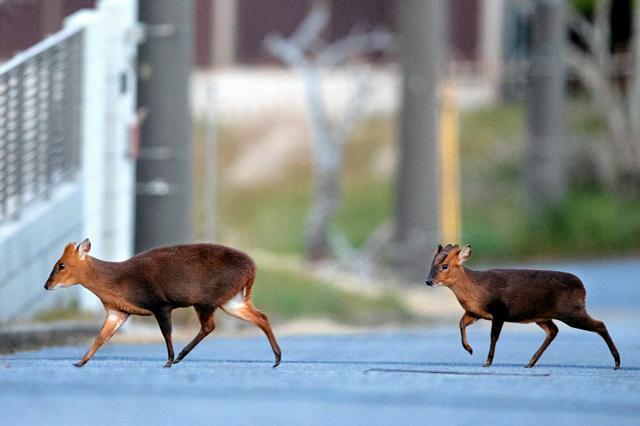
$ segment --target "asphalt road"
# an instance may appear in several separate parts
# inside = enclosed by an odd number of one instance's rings
[[[296,425],[355,424],[607,424],[640,424],[640,343],[637,327],[637,300],[628,299],[638,292],[634,281],[640,266],[637,262],[618,273],[606,291],[591,291],[597,283],[587,283],[590,304],[606,323],[622,357],[622,369],[613,371],[613,359],[601,338],[595,334],[564,327],[534,369],[522,368],[545,337],[543,331],[534,325],[505,325],[491,369],[482,367],[490,339],[486,322],[473,325],[467,330],[475,355],[469,356],[460,345],[456,323],[438,329],[335,336],[282,337],[283,363],[278,369],[271,369],[272,355],[265,337],[238,339],[209,337],[181,363],[169,369],[161,368],[166,356],[163,345],[107,345],[81,370],[72,366],[87,347],[64,347],[0,357],[0,424],[96,425],[143,424],[292,424]],[[591,273],[604,275],[611,264],[600,264]],[[611,296],[619,291],[621,298]]]
[[[446,423],[537,424],[545,423],[582,424],[637,424],[640,419],[640,345],[629,330],[618,328],[611,331],[621,353],[623,369],[614,371],[612,359],[601,339],[594,334],[563,330],[534,369],[522,368],[544,337],[542,332],[519,332],[524,326],[505,327],[493,366],[487,369],[481,366],[488,346],[488,331],[484,326],[470,330],[470,340],[476,354],[470,356],[460,347],[457,334],[451,330],[416,333],[387,333],[351,336],[297,337],[281,338],[285,360],[279,368],[271,369],[271,354],[265,339],[208,339],[180,364],[168,369],[161,368],[165,355],[163,345],[126,346],[108,345],[83,369],[71,365],[85,350],[81,347],[55,348],[0,358],[0,424],[114,425],[134,423],[139,424],[438,424]]]

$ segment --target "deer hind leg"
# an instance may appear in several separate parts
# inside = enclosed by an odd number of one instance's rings
[[[226,313],[230,315],[252,323],[260,328],[264,332],[268,339],[275,356],[274,368],[280,364],[281,358],[281,350],[277,342],[272,330],[267,316],[255,308],[251,303],[249,297],[248,299],[242,291],[238,293],[231,299],[221,306],[221,309]]]
[[[585,312],[579,316],[574,316],[567,318],[562,318],[561,320],[571,327],[594,332],[600,335],[607,345],[615,361],[615,369],[620,368],[620,357],[617,349],[607,330],[605,324],[601,321],[592,318]]]
[[[215,307],[207,306],[196,306],[194,308],[197,314],[201,327],[199,333],[195,336],[193,340],[186,345],[179,354],[173,363],[179,363],[197,344],[209,334],[214,331],[215,327],[214,315]]]
[[[106,309],[106,317],[102,327],[94,342],[82,359],[74,364],[77,367],[81,367],[86,364],[103,344],[107,342],[126,321],[129,315],[124,312],[110,309]]]
[[[558,332],[558,327],[551,321],[553,320],[549,320],[535,323],[539,326],[545,331],[547,335],[544,341],[540,347],[535,353],[526,367],[529,368],[533,367],[544,352],[556,336]]]
[[[473,354],[473,350],[467,341],[466,331],[466,327],[476,322],[478,318],[469,314],[469,313],[465,312],[459,323],[460,329],[462,346],[469,354]]]
[[[491,329],[491,340],[489,353],[486,361],[484,365],[486,367],[491,366],[494,356],[496,343],[497,343],[504,321],[496,319],[493,319]]]

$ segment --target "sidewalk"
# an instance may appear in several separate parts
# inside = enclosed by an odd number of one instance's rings
[[[65,321],[64,322],[23,324],[15,326],[0,326],[0,354],[12,353],[19,351],[31,350],[49,346],[56,346],[86,343],[86,341],[96,336],[101,324],[97,322],[87,322]]]

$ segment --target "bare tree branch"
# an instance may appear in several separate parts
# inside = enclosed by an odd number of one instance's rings
[[[605,120],[610,131],[615,136],[608,141],[614,145],[618,155],[624,157],[625,153],[629,154],[627,149],[623,146],[624,142],[625,125],[624,110],[624,103],[623,99],[614,88],[608,76],[604,77],[594,60],[574,46],[569,46],[567,50],[567,58],[568,64],[580,79],[585,86],[594,96],[594,101],[596,106],[601,112]]]
[[[610,55],[610,51],[611,33],[610,28],[611,6],[611,0],[597,0],[595,7],[595,12],[593,28],[594,40],[594,48],[593,52],[601,70],[608,76],[610,75],[611,66]]]
[[[339,160],[340,153],[336,152],[336,146],[331,134],[331,126],[326,112],[320,76],[320,72],[316,67],[308,66],[300,70],[304,79],[310,118],[312,142],[312,159],[316,172],[321,174],[338,169],[340,161]]]
[[[289,40],[287,40],[278,35],[269,35],[264,39],[264,44],[267,50],[275,57],[284,63],[291,67],[301,67],[306,65],[307,63],[303,50]]]
[[[311,151],[314,179],[314,190],[312,204],[308,214],[305,242],[308,259],[316,260],[330,255],[331,247],[330,225],[341,202],[340,175],[344,162],[345,146],[351,132],[361,117],[365,107],[365,99],[370,90],[368,73],[364,72],[354,73],[360,76],[354,93],[349,101],[347,110],[340,122],[332,124],[328,117],[322,89],[321,73],[323,69],[346,63],[355,56],[388,49],[392,39],[391,34],[381,30],[366,34],[356,33],[323,48],[320,36],[329,19],[329,13],[326,2],[317,4],[300,26],[290,38],[286,39],[278,35],[270,35],[265,38],[264,45],[272,55],[301,74],[304,84],[310,118],[311,134]]]
[[[314,43],[318,41],[324,28],[326,27],[329,22],[330,13],[327,4],[323,2],[316,2],[311,11],[298,28],[290,38],[290,42],[304,52],[312,48]]]
[[[581,14],[572,8],[569,8],[567,21],[571,30],[573,30],[586,46],[590,52],[594,52],[597,48],[595,46],[597,42],[595,39],[594,30],[592,24]]]
[[[369,70],[361,70],[359,74],[356,88],[347,106],[345,115],[339,124],[335,126],[334,134],[333,138],[338,144],[343,145],[347,144],[348,138],[356,124],[360,121],[361,116],[363,115],[367,104],[366,102],[371,90],[371,76]]]
[[[393,41],[393,36],[389,31],[383,30],[376,30],[369,33],[359,34],[354,34],[337,41],[324,49],[318,54],[318,62],[328,66],[333,66],[342,64],[356,56],[379,51],[385,51],[389,49]]]
[[[593,102],[606,125],[608,136],[606,140],[610,148],[611,169],[615,171],[615,179],[610,182],[613,189],[623,192],[636,191],[640,181],[640,105],[639,94],[640,48],[639,44],[640,30],[639,6],[635,5],[631,50],[624,56],[627,60],[621,60],[611,52],[611,0],[596,0],[593,24],[574,10],[570,11],[570,26],[588,47],[586,51],[575,46],[569,46],[567,57],[568,64],[592,96]],[[621,74],[619,69],[614,70],[612,64],[628,64]],[[619,77],[627,77],[626,84],[620,82]]]

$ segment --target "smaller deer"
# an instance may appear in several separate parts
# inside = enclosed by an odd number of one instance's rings
[[[164,367],[180,362],[198,343],[215,329],[214,312],[218,307],[228,314],[252,323],[262,329],[269,341],[275,356],[274,368],[280,364],[281,352],[266,315],[254,308],[251,302],[251,292],[255,276],[255,263],[246,253],[224,246],[211,244],[194,244],[155,248],[138,254],[123,262],[106,262],[88,255],[92,244],[86,238],[81,244],[69,243],[65,248],[61,258],[56,262],[50,275],[44,286],[46,290],[80,284],[96,295],[104,305],[106,318],[97,338],[83,358],[73,365],[80,367],[87,363],[101,346],[114,335],[130,315],[154,316],[158,323],[167,347],[168,359]],[[199,333],[185,347],[174,360],[171,315],[173,308],[193,306],[201,325]]]
[[[529,323],[534,322],[546,332],[547,337],[526,366],[533,367],[557,334],[559,330],[552,320],[557,319],[572,327],[598,333],[608,345],[615,361],[615,369],[620,368],[620,357],[604,323],[589,316],[586,310],[585,301],[586,291],[580,279],[574,275],[562,272],[537,270],[499,269],[476,271],[461,266],[471,256],[471,246],[467,245],[460,249],[458,245],[448,244],[445,248],[439,245],[435,252],[426,284],[430,286],[444,285],[450,288],[465,311],[459,323],[462,345],[471,355],[473,351],[466,338],[466,327],[481,319],[492,320],[490,350],[484,367],[488,367],[492,364],[496,345],[504,322]]]

